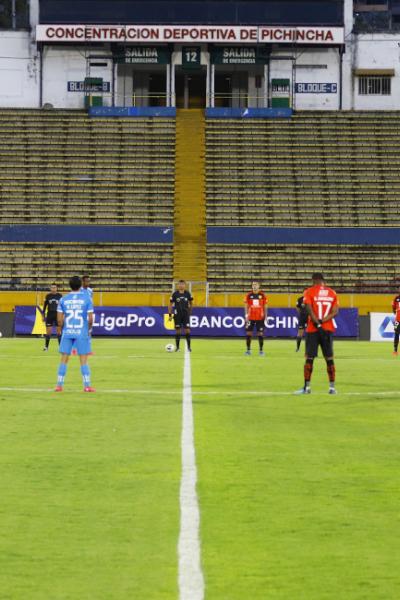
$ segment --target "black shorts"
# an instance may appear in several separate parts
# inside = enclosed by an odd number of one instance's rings
[[[45,320],[45,323],[47,327],[52,326],[56,326],[58,325],[57,320],[57,313],[47,313]]]
[[[300,314],[298,322],[298,329],[303,329],[306,327],[308,319],[308,315],[302,315]]]
[[[400,322],[398,322],[396,320],[394,328],[395,335],[396,334],[400,335]],[[397,326],[396,324],[397,323]]]
[[[189,313],[185,313],[179,314],[179,313],[174,315],[174,320],[175,328],[186,328],[184,329],[190,328],[190,317]]]
[[[322,329],[318,330],[320,331],[315,332],[307,333],[305,344],[306,348],[306,356],[309,358],[315,358],[318,354],[318,349],[320,346],[324,357],[327,358],[333,356],[333,333]]]
[[[264,331],[265,325],[264,320],[249,320],[251,321],[246,321],[246,331],[251,333],[254,329],[255,326],[257,332],[261,333]]]

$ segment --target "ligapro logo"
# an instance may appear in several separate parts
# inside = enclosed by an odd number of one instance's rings
[[[386,316],[381,323],[378,330],[381,337],[385,339],[392,339],[394,336],[394,325],[395,319],[394,317]]]
[[[99,314],[95,312],[94,317],[93,327],[104,328],[105,331],[110,332],[116,329],[124,329],[132,327],[147,329],[152,328],[156,325],[156,319],[152,316],[144,315],[140,315],[136,313],[132,313],[115,315],[108,315],[103,312]]]

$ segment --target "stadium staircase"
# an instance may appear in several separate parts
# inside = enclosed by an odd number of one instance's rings
[[[197,109],[177,110],[176,129],[175,200],[174,217],[174,260],[173,271],[175,280],[182,279],[200,282],[206,281],[207,274],[206,255],[206,214],[205,191],[205,127],[203,110]]]

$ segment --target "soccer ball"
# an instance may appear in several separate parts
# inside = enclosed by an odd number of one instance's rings
[[[169,343],[167,345],[166,343],[165,350],[168,352],[174,352],[175,348],[175,346],[173,344]]]

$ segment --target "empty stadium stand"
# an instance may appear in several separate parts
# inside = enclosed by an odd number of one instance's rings
[[[398,178],[400,163],[400,112],[298,112],[290,119],[206,119],[206,169],[207,225],[282,226],[399,226],[400,222],[398,204],[400,197],[400,182]]]
[[[267,291],[298,293],[308,284],[311,271],[323,270],[329,283],[342,292],[392,292],[398,289],[398,247],[394,227],[400,227],[400,180],[400,113],[307,112],[295,114],[291,119],[206,119],[206,205],[208,230],[229,229],[224,239],[210,236],[207,246],[207,277],[211,293],[243,291],[253,277],[259,278]],[[191,185],[201,190],[201,180],[194,179],[190,164],[179,176],[176,191],[176,128],[174,118],[91,119],[82,111],[0,110],[0,228],[7,229],[0,241],[0,289],[42,290],[54,279],[63,284],[72,272],[89,271],[98,291],[169,291],[173,278],[178,278],[183,266],[173,261],[172,230],[175,218],[186,215],[183,229],[192,244],[193,231],[204,233],[204,221],[195,223]],[[264,243],[234,238],[234,227],[250,231],[253,226],[275,230],[274,239],[264,237]],[[325,239],[310,241],[300,227],[320,228]],[[349,228],[371,228],[381,236],[353,236]],[[85,237],[78,225],[91,225],[94,231]],[[284,244],[278,227],[292,232]],[[347,238],[339,239],[340,228],[346,228]],[[111,225],[113,237],[101,230]],[[63,229],[63,235],[55,236],[56,225]],[[192,262],[200,268],[197,254]],[[199,192],[196,207],[202,199]]]
[[[89,272],[97,290],[106,291],[161,291],[170,290],[172,278],[172,244],[127,244],[107,243],[99,244],[77,243],[6,243],[0,242],[0,289],[27,290],[40,290],[47,289],[50,282],[55,280],[65,287],[72,271],[79,274]]]
[[[102,224],[171,226],[173,222],[175,148],[175,120],[159,118],[121,119],[92,119],[83,111],[49,110],[0,110],[0,224]]]
[[[98,290],[169,291],[172,278],[172,244],[128,243],[124,234],[124,243],[106,243],[93,232],[94,243],[80,241],[69,244],[65,233],[58,244],[35,240],[35,226],[59,225],[100,227],[106,225],[137,227],[173,227],[175,148],[175,120],[166,118],[110,119],[91,119],[84,111],[48,110],[0,110],[0,226],[9,225],[16,229],[12,241],[0,243],[0,289],[30,290],[46,288],[53,279],[63,285],[72,273],[90,272]]]
[[[392,293],[399,289],[400,279],[397,245],[375,246],[367,245],[363,246],[339,244],[317,245],[294,244],[288,245],[256,245],[208,244],[208,278],[210,285],[210,292],[237,292],[247,289],[254,278],[261,281],[264,289],[268,292],[276,292],[301,293],[304,288],[309,286],[312,272],[323,270],[328,284],[333,286],[338,292],[371,292]]]
[[[400,182],[398,178],[400,163],[400,112],[302,112],[294,114],[291,119],[206,119],[206,175],[207,221],[209,227],[245,227],[290,228],[295,233],[300,227],[345,228],[353,227],[386,228],[400,226]],[[209,292],[233,292],[245,289],[253,277],[260,278],[266,290],[298,293],[309,284],[311,271],[324,271],[327,281],[342,292],[392,292],[398,289],[399,277],[397,254],[399,246],[375,244],[373,235],[366,245],[360,245],[356,237],[348,244],[338,242],[318,244],[304,243],[304,232],[298,243],[276,244],[272,243],[244,244],[209,243],[207,249]]]

